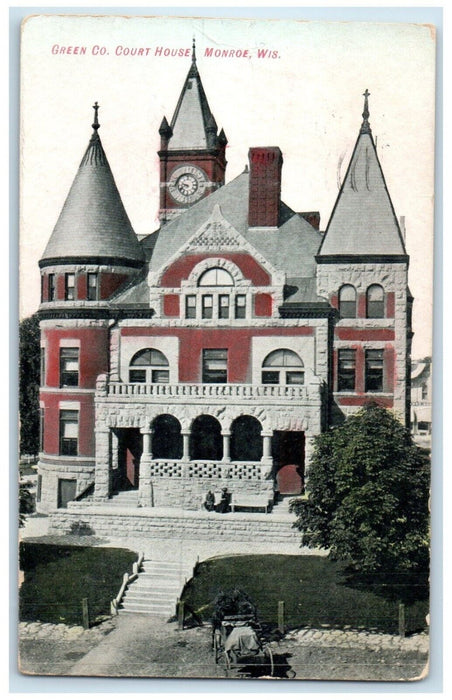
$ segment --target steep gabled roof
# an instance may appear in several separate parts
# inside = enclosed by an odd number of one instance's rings
[[[53,232],[39,264],[51,263],[57,259],[71,259],[102,258],[119,261],[137,266],[144,261],[144,254],[131,225],[123,204],[98,133],[97,102],[92,136]]]
[[[324,256],[406,256],[405,246],[377,154],[368,120],[369,116],[367,98],[369,94],[366,90],[362,125],[345,178],[338,196],[319,251],[319,260]]]
[[[202,225],[210,219],[215,207],[219,205],[223,217],[228,222],[273,266],[290,277],[314,277],[316,269],[315,256],[321,240],[321,235],[301,216],[282,203],[281,208],[281,218],[283,222],[277,230],[248,229],[248,206],[249,172],[244,172],[229,183],[203,199],[176,218],[161,227],[149,264],[150,272],[157,272],[173,257]],[[146,248],[146,238],[142,242]]]
[[[196,62],[195,47],[193,42],[192,62],[179,98],[170,126],[172,135],[169,141],[168,150],[187,150],[204,149],[217,146],[217,125],[208,103]]]

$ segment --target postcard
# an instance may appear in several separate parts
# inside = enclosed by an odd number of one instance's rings
[[[430,472],[435,87],[435,27],[421,24],[49,14],[29,16],[21,26],[20,328],[20,517],[19,670],[25,675],[84,677],[415,681],[429,674],[429,505]]]

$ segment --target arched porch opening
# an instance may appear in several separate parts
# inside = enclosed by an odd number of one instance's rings
[[[221,426],[218,420],[212,416],[208,415],[200,415],[193,421],[190,438],[190,454],[191,460],[205,460],[220,461],[223,456],[223,439],[221,433]]]
[[[181,426],[179,420],[170,414],[163,414],[156,417],[152,424],[153,431],[152,440],[152,454],[154,459],[181,459],[183,454],[183,440],[181,432]]]
[[[247,461],[254,462],[262,460],[263,450],[262,426],[258,419],[249,415],[242,415],[235,419],[231,425],[230,453],[231,461]]]
[[[282,495],[298,495],[304,492],[305,450],[305,433],[301,431],[275,431],[273,435],[272,444],[272,455],[277,488],[278,492]]]

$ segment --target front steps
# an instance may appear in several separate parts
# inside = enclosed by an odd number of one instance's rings
[[[145,558],[137,579],[130,584],[125,593],[119,608],[119,613],[140,613],[157,615],[167,618],[175,614],[176,610],[176,603],[186,581],[192,574],[192,568],[189,572],[183,568],[180,562],[162,561],[157,561]]]

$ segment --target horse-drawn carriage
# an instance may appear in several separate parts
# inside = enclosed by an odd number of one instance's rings
[[[274,664],[272,650],[265,641],[255,612],[247,614],[225,615],[221,619],[213,620],[212,643],[216,663],[223,663],[227,677],[233,669],[240,676],[273,676],[274,670]]]

